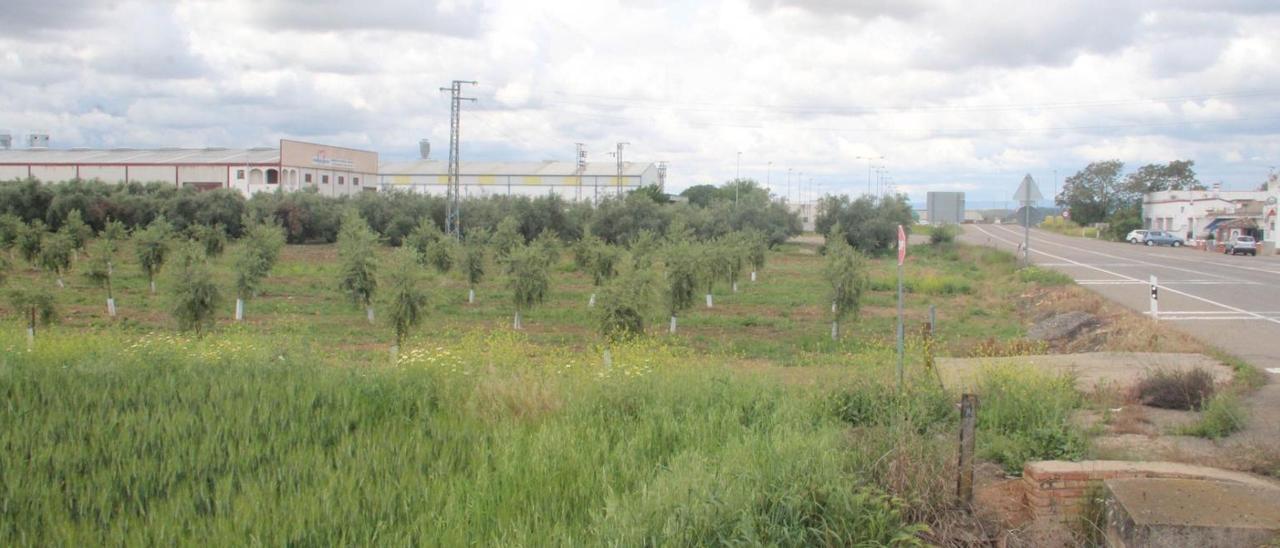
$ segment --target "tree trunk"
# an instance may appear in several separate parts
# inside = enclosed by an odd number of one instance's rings
[[[669,334],[675,334],[677,330],[677,318],[674,314],[670,317],[670,321]]]
[[[838,321],[833,321],[831,325],[831,337],[833,341],[838,341],[839,339]]]
[[[114,298],[108,296],[107,303],[107,307],[109,316],[114,318],[116,315],[116,308]]]
[[[27,333],[28,350],[34,347],[35,330],[36,322],[36,311],[34,306],[29,309],[30,316]]]
[[[707,293],[706,296],[706,307],[709,308],[713,308],[713,297],[711,293]]]
[[[475,300],[475,293],[474,289],[469,289],[468,294],[468,303],[470,304],[474,304]]]
[[[375,320],[374,308],[371,306],[366,306],[366,313],[367,321],[371,324],[373,324]]]
[[[518,330],[522,329],[521,318],[521,314],[519,310],[515,310],[513,325],[514,329]]]
[[[605,368],[608,369],[612,367],[613,361],[613,357],[610,348],[606,347],[603,353],[603,359]]]
[[[735,282],[732,282],[732,292],[737,294],[738,290],[738,285],[737,281],[733,281]]]
[[[596,302],[596,293],[593,292],[590,296],[588,306],[590,307],[594,307]]]
[[[156,292],[156,284],[154,280],[155,279],[151,279],[149,284],[150,286],[150,292],[153,296]]]
[[[244,301],[242,297],[237,297],[235,307],[235,321],[242,321],[244,316]]]
[[[756,282],[757,280],[757,271],[753,270],[750,277],[751,282]]]

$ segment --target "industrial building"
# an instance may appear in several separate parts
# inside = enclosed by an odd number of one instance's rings
[[[555,194],[572,201],[588,200],[593,202],[614,195],[624,194],[643,186],[654,185],[663,186],[665,175],[663,166],[650,163],[622,162],[620,176],[618,164],[612,162],[582,163],[550,161],[536,162],[467,162],[459,162],[459,189],[463,197],[475,197],[492,195],[520,195],[531,196]],[[424,159],[414,161],[384,164],[377,179],[382,190],[403,190],[421,193],[446,195],[448,180],[448,162]]]
[[[47,135],[28,135],[27,148],[10,149],[11,136],[0,136],[0,180],[32,178],[50,182],[78,179],[111,182],[161,182],[204,190],[220,188],[235,189],[246,195],[262,191],[293,191],[310,187],[324,195],[337,196],[377,189],[378,155],[374,152],[281,139],[278,147],[234,149],[216,147],[143,149],[123,148],[101,149],[76,148],[68,149],[49,149]]]
[[[923,217],[931,225],[953,224],[961,224],[965,219],[965,198],[963,192],[927,192],[927,198],[926,211]]]

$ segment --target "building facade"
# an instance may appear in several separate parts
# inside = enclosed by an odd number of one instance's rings
[[[1143,227],[1147,229],[1168,231],[1192,240],[1206,237],[1206,230],[1215,220],[1232,218],[1248,214],[1245,209],[1254,204],[1266,201],[1268,194],[1267,190],[1247,191],[1225,191],[1213,189],[1209,190],[1173,190],[1148,193],[1143,197]]]
[[[624,194],[642,186],[660,185],[659,167],[651,163],[623,162],[621,177],[616,162],[587,163],[580,169],[577,163],[547,161],[542,162],[459,162],[459,186],[463,197],[477,197],[493,195],[512,195],[535,196],[555,194],[567,200],[596,202],[609,196]],[[383,164],[378,177],[378,186],[383,190],[398,190],[439,195],[446,195],[448,180],[448,162],[433,160],[416,160],[407,162]]]
[[[203,190],[222,188],[238,190],[247,196],[256,192],[282,190],[293,191],[308,187],[316,188],[321,194],[335,196],[376,189],[378,155],[373,152],[281,139],[278,149],[269,147],[238,149],[213,147],[198,149],[171,148],[151,149],[114,148],[110,149],[52,149],[40,147],[0,150],[0,181],[29,178],[49,182],[72,180],[99,180],[105,182],[159,182]]]

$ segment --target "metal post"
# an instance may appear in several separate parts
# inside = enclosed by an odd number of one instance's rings
[[[976,415],[978,400],[977,396],[973,394],[963,394],[961,401],[961,425],[959,437],[958,475],[957,482],[957,496],[961,505],[967,507],[972,504],[973,494],[974,462]]]
[[[898,278],[898,295],[897,310],[898,314],[897,335],[897,365],[898,387],[899,394],[903,391],[904,385],[904,329],[903,316],[904,312],[903,281],[903,266],[900,261],[897,268]]]
[[[1153,321],[1158,321],[1159,308],[1158,305],[1158,283],[1156,275],[1150,275],[1150,315]]]
[[[1024,259],[1024,266],[1030,266],[1029,230],[1030,224],[1030,218],[1031,202],[1027,200],[1024,204],[1024,241],[1023,245]]]

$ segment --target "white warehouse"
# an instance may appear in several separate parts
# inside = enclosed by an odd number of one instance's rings
[[[513,195],[536,196],[554,193],[565,199],[576,201],[583,200],[596,201],[612,195],[623,194],[646,185],[662,185],[664,174],[659,166],[651,163],[622,162],[622,175],[618,176],[618,164],[610,162],[587,163],[581,168],[574,162],[545,161],[541,162],[459,162],[459,187],[464,198],[492,195]],[[414,192],[445,195],[448,181],[448,162],[432,160],[416,160],[407,162],[385,164],[380,168],[379,185],[383,190],[403,189]]]

